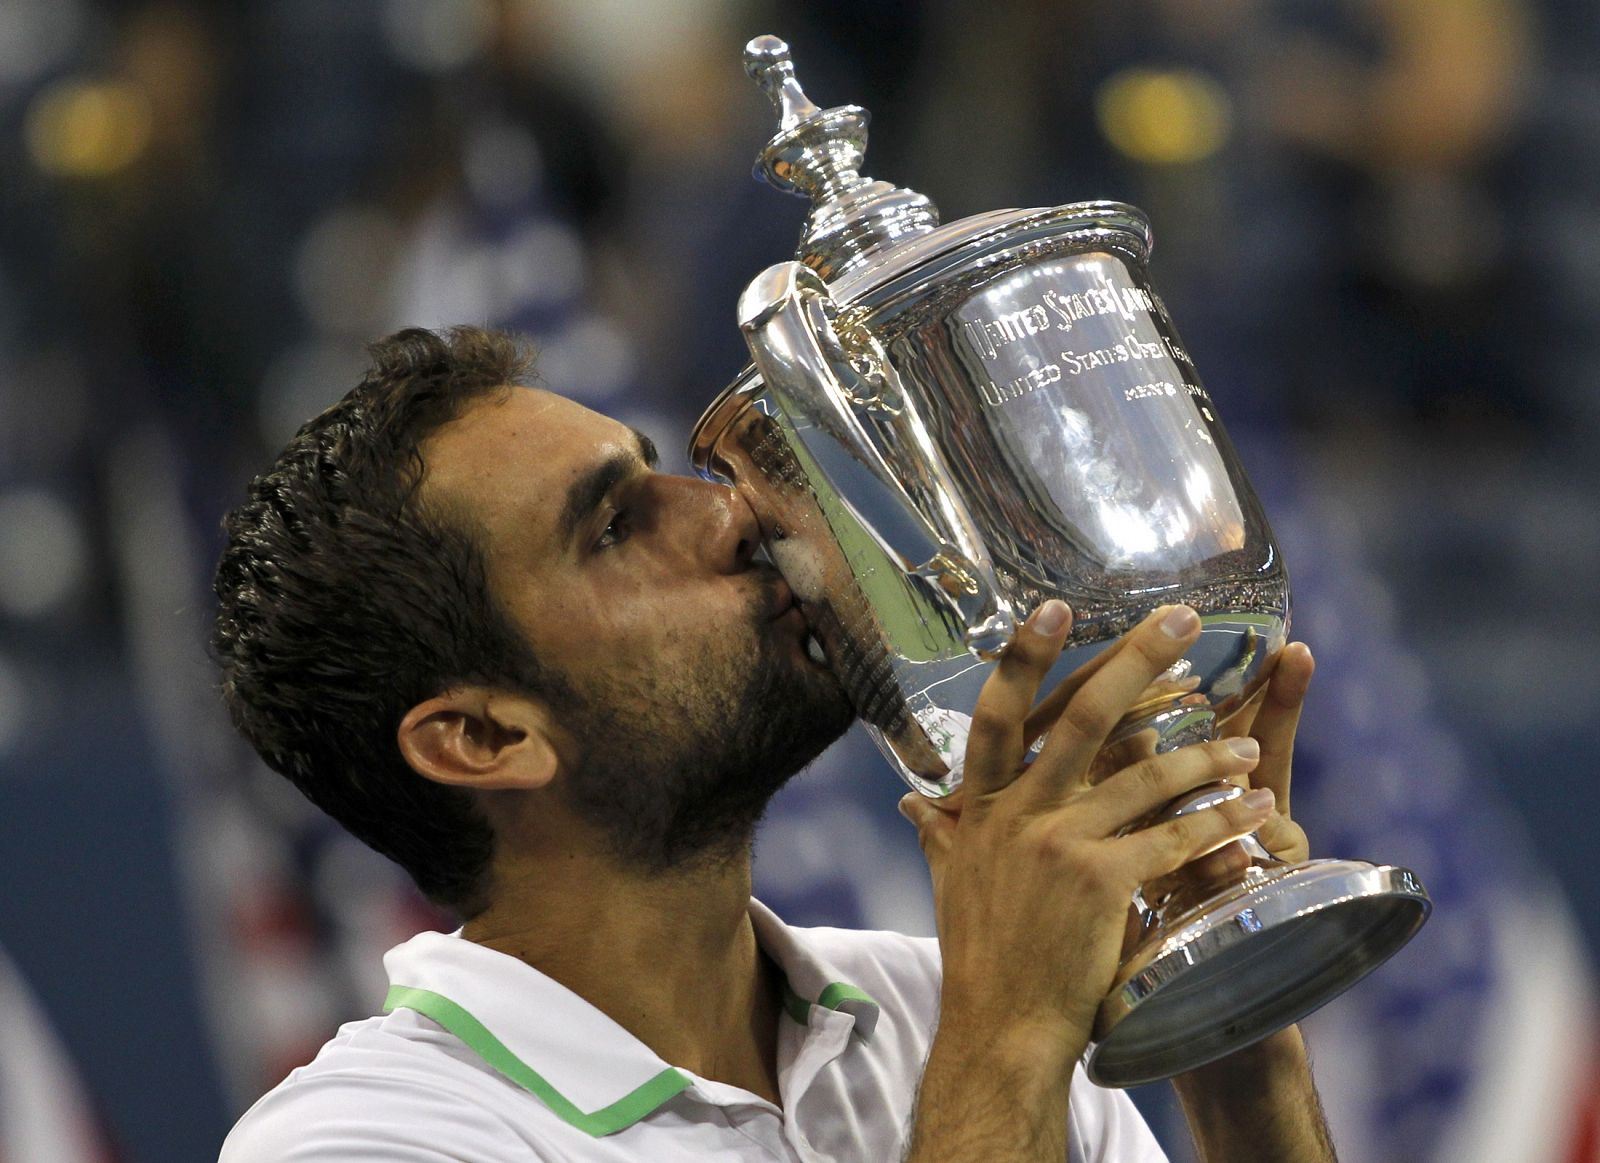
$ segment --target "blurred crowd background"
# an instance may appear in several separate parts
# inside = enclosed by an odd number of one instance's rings
[[[875,116],[866,172],[930,195],[947,221],[994,208],[1114,197],[1144,207],[1155,224],[1154,276],[1266,501],[1296,582],[1296,628],[1322,664],[1303,738],[1296,802],[1318,852],[1405,863],[1423,876],[1438,909],[1414,945],[1311,1023],[1319,1071],[1346,1163],[1573,1163],[1600,1158],[1600,1059],[1590,969],[1600,938],[1594,819],[1600,816],[1600,620],[1586,615],[1585,578],[1600,577],[1600,15],[1591,0],[518,0],[0,0],[0,948],[0,1156],[32,1163],[98,1158],[144,1163],[211,1159],[232,1118],[333,1031],[381,1001],[380,951],[438,918],[415,900],[398,872],[322,821],[231,737],[204,654],[219,517],[297,426],[360,378],[364,342],[406,324],[497,323],[536,337],[545,384],[645,429],[680,470],[688,425],[745,363],[733,305],[746,279],[793,250],[804,206],[750,180],[774,118],[739,63],[750,35],[784,35],[814,101],[864,104]],[[887,768],[853,735],[782,796],[758,846],[759,891],[793,921],[931,929],[924,872]],[[1167,1135],[1172,1113],[1154,1091],[1140,1097]]]

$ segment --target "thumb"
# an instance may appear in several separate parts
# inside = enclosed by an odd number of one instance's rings
[[[898,805],[899,811],[917,828],[919,844],[930,866],[935,866],[949,850],[959,818],[957,814],[942,809],[926,797],[915,791],[903,796]]]

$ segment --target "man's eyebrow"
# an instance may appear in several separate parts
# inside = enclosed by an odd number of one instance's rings
[[[582,522],[602,504],[606,496],[620,483],[637,472],[641,463],[648,469],[654,469],[660,460],[658,450],[651,439],[637,430],[631,430],[635,440],[635,451],[614,453],[582,474],[569,488],[559,521],[558,529],[562,545],[570,545]]]
[[[639,456],[648,468],[655,469],[659,463],[659,454],[656,446],[650,438],[642,432],[636,429],[630,429],[636,441]]]

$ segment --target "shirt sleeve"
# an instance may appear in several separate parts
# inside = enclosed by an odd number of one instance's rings
[[[502,1163],[510,1158],[534,1163],[561,1163],[562,1156],[530,1148],[529,1142],[468,1097],[444,1089],[388,1079],[378,1086],[349,1073],[286,1084],[267,1094],[240,1119],[222,1146],[218,1163]]]
[[[1091,1082],[1080,1065],[1075,1069],[1069,1111],[1069,1163],[1168,1163],[1167,1157],[1135,1105],[1124,1091],[1102,1088]]]

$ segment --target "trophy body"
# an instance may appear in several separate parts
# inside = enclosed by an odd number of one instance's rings
[[[768,180],[814,198],[800,260],[768,268],[746,288],[738,312],[755,364],[710,406],[691,439],[695,467],[739,487],[761,520],[767,548],[799,599],[819,646],[886,754],[913,788],[938,799],[957,792],[970,715],[994,658],[1026,615],[1051,596],[1070,603],[1075,621],[1045,688],[1088,662],[1157,606],[1183,601],[1201,614],[1203,632],[1184,660],[1147,691],[1113,741],[1152,731],[1159,750],[1205,739],[1261,688],[1287,636],[1289,581],[1266,520],[1196,370],[1147,276],[1150,228],[1137,209],[1108,202],[986,214],[941,227],[925,197],[856,175],[865,146],[865,112],[853,107],[819,111],[800,92],[782,42],[758,37],[746,60],[783,114],[783,126],[762,157]],[[1101,1010],[1089,1071],[1101,1083],[1129,1085],[1179,1073],[1267,1035],[1323,1004],[1400,948],[1425,919],[1430,904],[1408,870],[1337,859],[1285,866],[1249,838],[1250,868],[1233,882],[1193,886],[1164,901],[1139,901],[1145,928]],[[1222,783],[1188,796],[1169,812],[1199,811],[1240,791]]]

